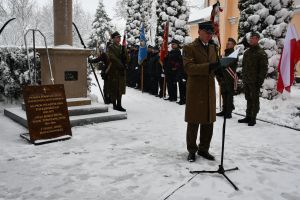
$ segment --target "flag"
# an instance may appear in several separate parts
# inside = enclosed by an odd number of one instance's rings
[[[278,73],[279,73],[277,85],[277,91],[281,93],[282,93],[284,89],[289,92],[290,92],[290,87],[293,83],[294,79],[294,69],[295,65],[300,59],[300,42],[299,37],[295,28],[293,24],[289,24],[284,42],[284,45],[278,66]]]
[[[126,32],[124,31],[123,39],[122,44],[123,47],[126,47],[127,46],[126,39]]]
[[[214,33],[218,40],[219,46],[221,47],[220,35],[219,28],[220,16],[220,12],[224,11],[223,10],[220,5],[220,3],[218,0],[213,6],[211,14],[210,20],[212,23],[214,27]]]
[[[168,51],[168,43],[169,27],[169,22],[167,21],[164,28],[163,41],[160,51],[160,62],[162,66],[164,61],[164,60],[167,55]]]
[[[125,61],[127,60],[126,57],[126,33],[124,30],[124,33],[122,43],[121,59],[121,60],[124,66],[126,66],[127,62]]]
[[[140,36],[140,44],[138,54],[138,64],[140,64],[146,59],[147,55],[147,47],[145,35],[144,28],[143,24],[141,29]]]

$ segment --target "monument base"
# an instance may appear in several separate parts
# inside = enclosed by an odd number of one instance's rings
[[[39,48],[36,50],[40,53],[41,65],[41,77],[42,85],[48,85],[52,84],[51,77],[51,72],[54,79],[54,84],[64,84],[66,98],[86,98],[88,85],[87,78],[87,68],[88,70],[87,59],[90,54],[91,54],[91,50],[87,50],[82,48],[75,48],[71,46],[67,45],[62,45],[58,46],[48,48],[51,66],[51,71],[50,68],[46,48]]]
[[[39,145],[55,142],[62,141],[66,140],[71,139],[72,136],[68,135],[66,135],[59,137],[50,139],[38,140],[34,141],[33,143],[30,141],[30,137],[29,133],[24,133],[19,135],[21,136],[20,137],[24,139],[30,143],[31,143],[35,145]]]

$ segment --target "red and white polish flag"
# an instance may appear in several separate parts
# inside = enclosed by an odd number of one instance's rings
[[[298,34],[293,24],[289,24],[284,42],[284,46],[280,59],[278,67],[278,73],[279,73],[277,85],[277,91],[281,93],[282,93],[284,89],[289,92],[290,92],[290,88],[294,81],[294,68],[296,64],[300,59],[300,42]]]

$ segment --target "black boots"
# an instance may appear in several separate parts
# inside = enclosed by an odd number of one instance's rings
[[[250,117],[246,117],[237,121],[239,122],[237,123],[249,123],[250,121]]]
[[[239,122],[237,123],[248,123],[248,126],[254,126],[256,123],[256,118],[246,117],[237,121]]]
[[[255,118],[251,118],[249,122],[248,121],[248,126],[254,126],[256,123],[256,119]]]
[[[225,117],[228,119],[232,118],[232,114],[231,113],[227,113],[225,114],[225,112],[223,111],[220,112],[215,115],[218,116],[224,116],[224,113],[225,115]]]
[[[118,98],[116,102],[114,100],[113,105],[113,109],[121,112],[126,112],[126,108],[125,110],[121,105],[121,98],[122,97]]]
[[[196,158],[195,153],[189,153],[187,160],[190,162],[195,162]]]

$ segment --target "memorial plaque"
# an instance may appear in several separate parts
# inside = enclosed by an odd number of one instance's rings
[[[77,81],[78,79],[78,71],[65,71],[65,81]]]
[[[72,134],[71,131],[70,123],[65,94],[64,88],[64,84],[58,84],[56,85],[28,86],[23,87],[23,95],[25,104],[30,140],[32,143],[36,143],[36,141],[51,140],[55,139],[64,138],[63,136],[67,136],[71,137]]]

